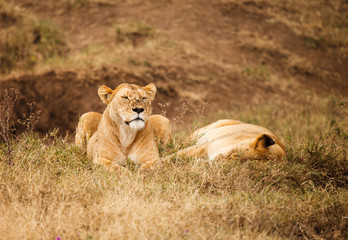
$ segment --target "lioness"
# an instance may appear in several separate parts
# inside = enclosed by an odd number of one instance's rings
[[[87,139],[87,156],[96,163],[101,164],[110,169],[119,169],[124,164],[128,158],[136,163],[141,164],[141,169],[145,169],[149,167],[156,161],[160,160],[157,146],[155,141],[154,130],[158,135],[159,141],[170,141],[170,128],[168,119],[159,115],[150,116],[151,112],[151,105],[156,93],[156,87],[152,83],[144,87],[137,86],[139,85],[123,83],[113,90],[103,85],[98,90],[98,95],[107,106],[103,114],[92,112],[84,114],[80,119],[77,129],[75,141],[78,146],[84,146]]]
[[[196,141],[195,145],[179,151],[173,155],[200,158],[206,158],[209,160],[214,160],[221,157],[224,158],[242,158],[265,159],[273,159],[278,160],[285,156],[285,147],[277,137],[272,132],[265,128],[255,125],[245,123],[240,121],[232,120],[220,120],[216,122],[197,130],[190,136],[191,140]]]

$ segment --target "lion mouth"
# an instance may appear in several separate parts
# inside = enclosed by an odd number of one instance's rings
[[[144,120],[138,117],[130,121],[125,121],[125,122],[128,126],[131,122],[140,120],[144,122]]]

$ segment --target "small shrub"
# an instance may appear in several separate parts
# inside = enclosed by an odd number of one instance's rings
[[[20,17],[13,17],[15,19],[13,26],[10,26],[0,29],[0,73],[9,73],[15,69],[33,69],[38,63],[50,58],[57,56],[63,56],[68,50],[67,44],[65,41],[63,33],[49,21],[38,21],[27,15],[22,10]],[[5,18],[10,18],[7,14]]]
[[[18,89],[6,89],[0,92],[0,145],[2,140],[5,145],[4,155],[4,159],[8,162],[10,166],[13,164],[13,155],[12,157],[15,136],[14,133],[16,132],[15,123],[13,117],[14,108],[17,98],[20,93]],[[29,109],[29,115],[23,114],[23,119],[18,119],[18,123],[24,126],[29,133],[33,133],[39,118],[40,111],[34,111],[35,103],[28,103]]]
[[[6,151],[5,158],[9,164],[10,165],[12,165],[12,153],[13,135],[13,131],[15,130],[13,126],[14,124],[12,117],[13,112],[14,108],[14,105],[17,99],[19,93],[18,89],[8,89],[10,90],[5,90],[2,92],[0,92],[0,136],[4,142],[5,143]]]
[[[12,3],[4,0],[0,0],[0,27],[7,27],[12,25],[18,22],[19,21],[23,18],[22,14],[22,10],[19,7]]]
[[[116,42],[119,43],[124,43],[122,42],[130,43],[135,47],[137,46],[142,39],[151,38],[153,38],[156,34],[155,28],[152,26],[142,21],[135,20],[137,21],[132,21],[126,24],[116,24],[115,28],[116,30]]]
[[[252,76],[257,77],[264,78],[266,79],[270,77],[270,74],[268,68],[266,66],[260,65],[262,66],[251,67],[247,67],[245,68],[245,72],[246,72],[248,76]]]

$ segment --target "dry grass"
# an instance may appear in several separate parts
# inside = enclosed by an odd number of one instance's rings
[[[36,65],[45,62],[46,60],[56,56],[63,56],[68,50],[67,44],[65,41],[63,33],[49,21],[41,21],[37,19],[23,9],[9,1],[0,0],[0,19],[3,23],[0,26],[0,73],[7,74],[16,69],[32,70]]]
[[[294,0],[281,0],[277,1],[267,0],[258,0],[253,2],[246,0],[239,1],[235,0],[215,0],[211,3],[218,4],[223,4],[227,6],[230,4],[258,6],[260,12],[267,13],[271,18],[267,21],[272,22],[281,22],[287,26],[299,36],[303,36],[308,47],[315,48],[325,45],[331,47],[342,47],[346,49],[348,45],[347,38],[348,30],[347,32],[348,20],[345,14],[347,10],[347,2],[344,0],[333,0],[329,1],[321,0],[312,0],[308,1]]]
[[[131,21],[123,23],[114,22],[107,32],[114,39],[114,43],[108,45],[96,44],[92,43],[85,47],[74,51],[70,51],[67,55],[62,55],[58,54],[46,59],[32,69],[32,72],[39,73],[55,70],[60,70],[64,71],[71,70],[75,71],[92,67],[95,68],[116,65],[125,69],[129,69],[133,72],[139,72],[142,74],[152,67],[152,64],[162,63],[164,61],[169,64],[176,64],[185,59],[190,58],[192,54],[190,48],[173,41],[165,34],[146,22],[140,21]]]
[[[280,162],[262,162],[253,160],[239,161],[235,159],[210,163],[188,159],[176,159],[148,172],[138,172],[137,167],[129,164],[127,173],[115,173],[109,172],[87,161],[83,152],[69,144],[66,138],[56,136],[54,132],[41,139],[34,134],[22,134],[16,141],[13,152],[14,165],[10,167],[4,160],[6,147],[1,144],[0,181],[0,239],[94,239],[285,239],[344,239],[347,235],[348,224],[347,219],[348,210],[347,141],[347,98],[331,98],[307,108],[288,108],[286,112],[284,106],[266,105],[257,109],[245,109],[233,114],[236,118],[268,127],[286,138],[288,157]],[[162,154],[179,147],[182,141],[177,139],[175,145],[163,146]]]

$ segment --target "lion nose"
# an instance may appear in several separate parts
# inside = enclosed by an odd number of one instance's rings
[[[144,108],[140,108],[136,107],[137,108],[132,108],[132,112],[133,111],[139,114],[144,111]]]

